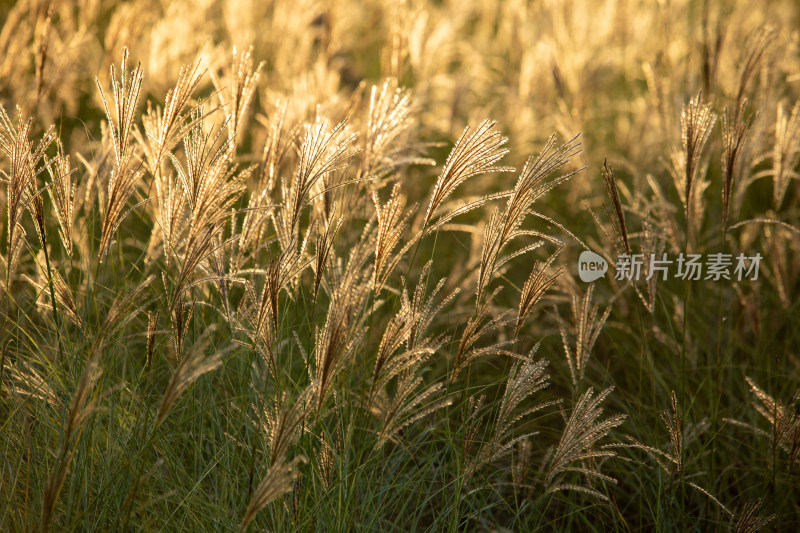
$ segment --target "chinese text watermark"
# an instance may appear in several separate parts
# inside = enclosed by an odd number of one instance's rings
[[[657,254],[623,254],[619,255],[614,265],[615,272],[614,279],[621,281],[630,281],[649,280],[654,277],[661,280],[674,279],[695,281],[700,280],[718,281],[723,280],[757,280],[762,256],[758,253],[750,257],[742,253],[736,255],[725,253],[697,254],[681,253],[676,256],[665,253]],[[583,251],[579,258],[578,273],[581,280],[585,282],[591,282],[603,277],[608,269],[608,262],[600,255],[590,251]]]

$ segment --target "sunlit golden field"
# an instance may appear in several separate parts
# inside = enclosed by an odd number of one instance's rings
[[[130,2],[23,0],[0,8],[0,531],[796,531],[800,530],[800,6],[796,1],[482,1],[136,0]]]

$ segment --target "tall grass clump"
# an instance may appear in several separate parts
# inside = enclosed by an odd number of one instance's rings
[[[0,435],[0,531],[134,530],[303,531],[550,531],[796,531],[800,525],[800,328],[800,187],[800,48],[797,3],[631,2],[296,2],[31,2],[0,6]],[[587,250],[609,265],[603,277],[583,282],[576,264]],[[625,257],[640,275],[624,275]]]

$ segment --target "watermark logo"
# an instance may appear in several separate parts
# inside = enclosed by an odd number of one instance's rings
[[[592,282],[604,276],[608,269],[608,263],[600,254],[587,250],[581,253],[579,257],[578,268],[578,275],[583,282]]]
[[[728,253],[712,253],[705,256],[698,254],[688,254],[680,253],[675,259],[663,252],[660,257],[655,254],[646,255],[642,254],[623,254],[618,257],[615,266],[615,279],[635,281],[642,279],[650,279],[655,276],[665,280],[669,278],[684,280],[703,280],[720,281],[721,279],[741,281],[746,280],[757,280],[762,257],[758,252],[753,256],[746,256],[742,253],[735,256]]]
[[[757,280],[762,256],[758,253],[752,256],[747,256],[743,254],[713,253],[706,255],[681,253],[674,258],[665,253],[658,254],[621,254],[614,264],[614,278],[619,281],[632,281],[649,280],[654,277],[661,280],[674,279],[694,281],[701,280],[719,281],[723,279],[732,281]],[[583,282],[592,282],[606,275],[609,267],[608,262],[600,255],[591,251],[584,251],[579,255],[578,274]]]

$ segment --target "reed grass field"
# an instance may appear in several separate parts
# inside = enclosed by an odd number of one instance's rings
[[[131,0],[0,0],[0,532],[144,531],[621,532],[798,532],[800,527],[800,6],[796,0]]]

